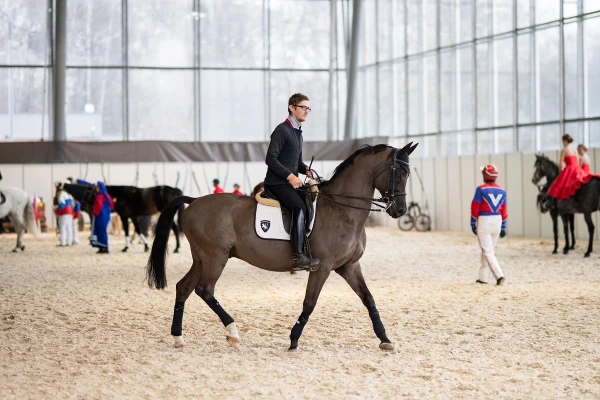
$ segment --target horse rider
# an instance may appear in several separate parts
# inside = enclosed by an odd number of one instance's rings
[[[560,155],[559,170],[559,174],[550,187],[548,191],[548,195],[559,200],[565,200],[573,196],[582,185],[589,183],[593,176],[589,173],[589,166],[587,171],[580,166],[576,150],[571,145],[573,139],[568,133],[562,136],[563,148]]]
[[[577,151],[579,155],[579,164],[583,170],[587,173],[591,173],[590,171],[591,169],[590,164],[590,157],[587,152],[587,147],[583,144],[579,144],[577,148]]]
[[[481,250],[481,266],[479,272],[479,278],[476,282],[482,284],[488,284],[490,270],[497,281],[497,285],[502,285],[505,279],[503,272],[495,255],[495,247],[499,237],[502,238],[506,235],[506,224],[508,215],[507,210],[506,195],[506,191],[495,182],[498,176],[498,170],[493,164],[489,164],[481,168],[484,183],[477,188],[471,206],[471,225],[473,233],[478,237],[479,243]]]
[[[318,267],[319,260],[315,259],[311,260],[305,252],[305,224],[308,211],[305,202],[296,190],[303,186],[302,180],[297,176],[301,173],[313,177],[312,172],[302,159],[302,147],[303,143],[302,126],[311,110],[308,97],[300,93],[295,93],[288,100],[288,116],[285,121],[279,124],[272,133],[265,161],[268,167],[264,183],[265,188],[272,193],[281,204],[292,211],[292,225],[290,235],[292,251],[291,269],[295,271]]]

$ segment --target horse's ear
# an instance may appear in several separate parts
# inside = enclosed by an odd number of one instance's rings
[[[401,153],[404,153],[409,151],[409,149],[413,142],[412,141],[407,144],[401,149],[400,150]]]
[[[409,155],[412,154],[413,151],[415,150],[419,143],[417,143],[412,146],[410,148],[407,152]],[[412,142],[411,143],[412,145]]]

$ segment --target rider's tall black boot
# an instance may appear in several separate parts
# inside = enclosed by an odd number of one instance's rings
[[[297,271],[307,269],[315,271],[318,267],[318,260],[311,260],[308,256],[304,254],[305,234],[305,216],[301,208],[297,207],[292,212],[292,223],[290,235],[292,250],[292,255],[291,266],[292,270]]]

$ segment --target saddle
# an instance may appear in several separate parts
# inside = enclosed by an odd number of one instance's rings
[[[255,198],[258,203],[265,206],[280,208],[283,221],[283,226],[286,232],[289,236],[292,220],[292,211],[281,204],[269,190],[265,187],[263,192],[256,194]],[[307,184],[303,187],[307,190],[303,192],[299,192],[301,196],[304,195],[304,201],[307,206],[308,214],[305,220],[305,231],[306,235],[310,235],[315,212],[315,202],[318,196],[318,184],[315,180],[309,179]],[[266,232],[264,227],[260,227]],[[267,230],[270,227],[266,226]]]

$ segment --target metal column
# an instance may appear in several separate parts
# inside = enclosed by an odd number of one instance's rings
[[[65,118],[65,85],[66,63],[66,35],[67,13],[67,0],[56,0],[55,17],[55,43],[53,77],[53,102],[54,106],[53,111],[54,115],[53,122],[53,137],[54,141],[66,141]]]
[[[337,28],[337,0],[330,0],[330,52],[328,98],[327,130],[327,141],[331,141],[334,140],[334,120],[335,116],[334,97],[336,78],[337,49],[336,44]]]
[[[355,116],[356,110],[357,88],[358,56],[360,37],[360,32],[362,16],[362,4],[363,0],[353,0],[353,11],[350,55],[348,69],[348,90],[346,110],[345,135],[344,134],[345,139],[352,139],[355,135]]]

